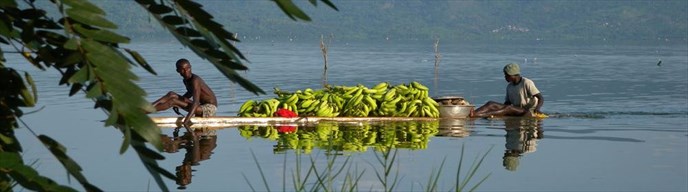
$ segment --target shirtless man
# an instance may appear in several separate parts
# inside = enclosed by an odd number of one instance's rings
[[[544,100],[540,92],[535,85],[533,81],[524,77],[520,76],[520,67],[516,64],[512,63],[505,66],[503,69],[505,80],[510,83],[507,85],[505,102],[503,104],[494,101],[490,101],[476,110],[471,112],[471,117],[509,116],[532,116],[539,113],[544,101]]]
[[[156,108],[156,111],[161,111],[173,108],[177,114],[182,115],[177,108],[181,108],[188,112],[184,119],[183,124],[185,125],[189,125],[191,117],[195,115],[205,117],[214,116],[217,109],[217,100],[215,94],[205,82],[198,76],[192,73],[191,69],[191,65],[189,61],[185,59],[179,59],[176,63],[176,70],[183,78],[183,82],[187,91],[185,94],[181,95],[171,91],[151,104]]]

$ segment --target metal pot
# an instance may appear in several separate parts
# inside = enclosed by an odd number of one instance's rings
[[[440,114],[440,118],[468,118],[470,114],[470,111],[476,106],[472,105],[440,105],[438,109]]]

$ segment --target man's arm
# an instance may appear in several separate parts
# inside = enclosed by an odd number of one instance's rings
[[[536,104],[535,111],[533,112],[540,113],[541,113],[540,109],[542,106],[544,102],[544,99],[541,93],[537,93],[539,94],[535,94],[534,97],[538,99],[537,106]]]
[[[188,114],[187,115],[184,120],[184,125],[189,125],[191,117],[193,117],[194,116],[197,109],[200,105],[200,99],[201,89],[200,82],[198,78],[193,78],[190,86],[192,86],[186,90],[189,90],[188,94],[192,95],[192,101],[191,106],[189,106]]]

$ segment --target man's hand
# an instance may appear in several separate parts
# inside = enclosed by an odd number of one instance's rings
[[[190,127],[192,125],[191,118],[192,117],[188,117],[187,119],[186,117],[183,123],[184,126],[186,126]]]

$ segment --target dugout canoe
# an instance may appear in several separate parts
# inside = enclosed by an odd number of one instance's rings
[[[419,117],[296,117],[292,118],[280,117],[248,117],[226,116],[204,117],[194,117],[191,119],[192,127],[234,127],[244,125],[257,125],[261,126],[274,125],[280,126],[282,125],[295,126],[312,125],[322,121],[345,123],[359,124],[364,122],[375,123],[401,121],[432,121],[439,120],[439,118]],[[183,117],[150,117],[159,127],[181,127],[182,125]]]

